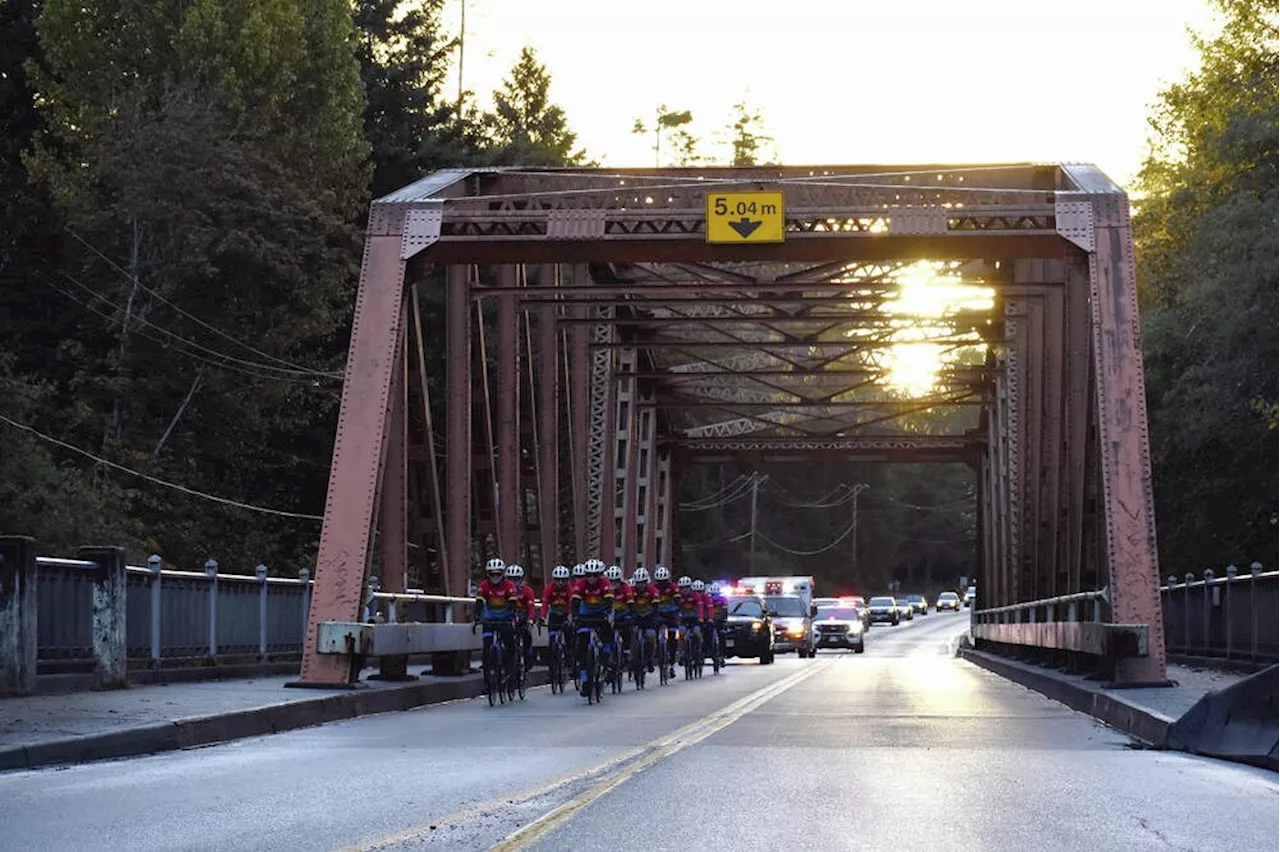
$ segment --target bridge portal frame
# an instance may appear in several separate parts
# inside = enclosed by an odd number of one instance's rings
[[[407,269],[442,269],[446,294],[446,469],[441,489],[433,451],[429,464],[445,517],[438,547],[444,591],[466,595],[474,553],[473,510],[477,472],[493,481],[497,547],[519,551],[523,512],[520,438],[518,311],[539,311],[541,417],[537,417],[542,566],[560,546],[547,505],[562,407],[569,434],[574,550],[619,561],[650,553],[669,560],[675,531],[672,450],[659,434],[662,401],[639,387],[638,376],[656,369],[643,358],[643,345],[617,338],[616,299],[704,294],[718,287],[802,290],[803,281],[706,280],[696,286],[597,282],[588,263],[809,262],[823,264],[965,258],[1010,262],[1001,371],[984,417],[987,444],[980,457],[984,593],[993,605],[1016,603],[1041,586],[1047,561],[1049,589],[1064,572],[1069,586],[1084,582],[1078,560],[1096,544],[1098,579],[1108,589],[1110,623],[1146,626],[1146,655],[1117,660],[1114,680],[1128,684],[1165,682],[1153,506],[1129,209],[1126,195],[1092,166],[1018,164],[647,170],[444,170],[376,201],[371,208],[324,516],[301,684],[339,686],[353,679],[349,658],[316,650],[320,623],[357,620],[380,513],[384,590],[403,589],[407,387],[426,386],[422,348],[405,346],[406,328],[422,329],[405,285]],[[783,189],[786,242],[727,246],[705,242],[704,198],[711,191]],[[472,322],[479,299],[498,300],[498,415],[487,464],[477,465],[473,417],[480,411],[490,432],[493,414],[484,357],[481,361],[483,407],[477,402],[472,350],[485,341],[483,320]],[[624,531],[620,555],[613,524],[637,513],[654,524]],[[636,376],[613,380],[620,353]],[[1020,635],[1019,625],[1001,624],[990,638]],[[482,283],[480,268],[497,266],[497,285]],[[640,475],[641,446],[655,474]],[[530,287],[526,270],[545,270]],[[544,345],[555,338],[562,360]],[[1099,519],[1090,542],[1090,511]]]

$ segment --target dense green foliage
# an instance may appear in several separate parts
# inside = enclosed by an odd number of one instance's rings
[[[1164,92],[1151,118],[1153,146],[1137,183],[1141,198],[1135,221],[1153,463],[1156,480],[1157,519],[1163,568],[1174,572],[1273,557],[1276,551],[1277,441],[1274,415],[1277,391],[1277,292],[1280,285],[1277,268],[1277,80],[1276,1],[1216,0],[1227,22],[1217,37],[1197,40],[1202,67]]]
[[[548,98],[549,78],[529,53],[522,57],[502,94],[519,109],[499,121],[441,96],[455,44],[441,25],[442,2],[311,0],[18,0],[0,11],[0,174],[3,178],[0,311],[0,414],[50,437],[0,423],[0,529],[35,535],[47,550],[63,552],[91,540],[128,544],[135,560],[154,550],[178,565],[198,564],[211,554],[233,569],[262,562],[290,574],[313,556],[323,503],[360,253],[361,224],[371,193],[387,192],[441,166],[517,161],[535,147],[539,164],[554,164],[574,144],[562,111]]]

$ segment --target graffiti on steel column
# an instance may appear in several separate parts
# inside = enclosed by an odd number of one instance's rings
[[[613,342],[614,326],[609,320],[613,319],[614,308],[609,306],[595,308],[596,316],[605,322],[592,327],[592,341],[595,345],[591,352],[586,471],[587,504],[586,543],[588,555],[601,554],[604,503],[606,479],[612,483],[612,477],[606,477],[606,460],[611,454],[607,452],[607,429],[611,382],[613,349],[607,345]]]
[[[1105,511],[1107,568],[1111,579],[1113,616],[1118,621],[1147,623],[1151,653],[1164,644],[1159,615],[1158,578],[1151,475],[1140,347],[1138,336],[1136,292],[1127,204],[1121,210],[1117,199],[1109,198],[1096,201],[1104,209],[1091,265],[1095,366],[1098,384],[1099,438]]]

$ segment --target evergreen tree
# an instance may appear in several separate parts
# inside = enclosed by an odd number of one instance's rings
[[[538,63],[535,50],[526,46],[500,89],[494,92],[494,112],[485,118],[490,142],[494,146],[493,157],[497,163],[533,166],[562,166],[585,165],[586,156],[582,149],[575,150],[576,134],[569,130],[564,110],[550,101],[551,78],[544,64]]]
[[[49,127],[31,161],[65,215],[76,251],[65,253],[48,280],[77,326],[77,335],[45,354],[63,409],[59,435],[151,475],[252,504],[314,514],[322,506],[340,366],[359,256],[357,218],[367,199],[367,145],[360,130],[363,109],[349,8],[338,0],[216,0],[131,2],[46,0],[37,26],[46,61],[35,73]],[[305,553],[313,544],[317,526],[230,509],[147,485],[129,510],[148,523],[137,534],[168,558],[196,563],[215,550],[226,564],[282,564]]]
[[[485,143],[477,117],[444,96],[451,57],[458,43],[446,35],[442,21],[444,0],[426,0],[411,4],[401,0],[359,0],[356,5],[357,53],[365,94],[364,131],[370,145],[373,167],[373,195],[374,199],[401,187],[438,168],[462,166],[478,162]]]
[[[1139,202],[1135,225],[1143,315],[1143,338],[1160,545],[1164,567],[1174,571],[1262,558],[1276,551],[1277,438],[1268,414],[1276,403],[1278,346],[1277,193],[1277,2],[1215,0],[1226,24],[1216,37],[1196,39],[1202,67],[1164,91],[1152,115],[1152,150],[1138,178]]]
[[[744,100],[734,105],[729,129],[732,154],[730,165],[740,167],[761,165],[761,149],[765,144],[773,141],[772,137],[762,134],[763,121],[760,112],[749,108]]]
[[[661,167],[665,139],[665,150],[669,151],[668,163],[684,167],[696,165],[705,159],[698,150],[700,139],[692,134],[688,128],[694,119],[690,110],[679,111],[670,109],[664,104],[656,109],[653,125],[654,141],[655,167]],[[633,125],[632,132],[638,135],[646,135],[650,130],[643,120],[638,118]]]

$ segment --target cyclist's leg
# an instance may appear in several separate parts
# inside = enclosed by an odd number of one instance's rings
[[[521,626],[521,638],[524,650],[524,663],[526,671],[531,670],[533,665],[533,653],[532,632],[528,622],[523,622]]]

